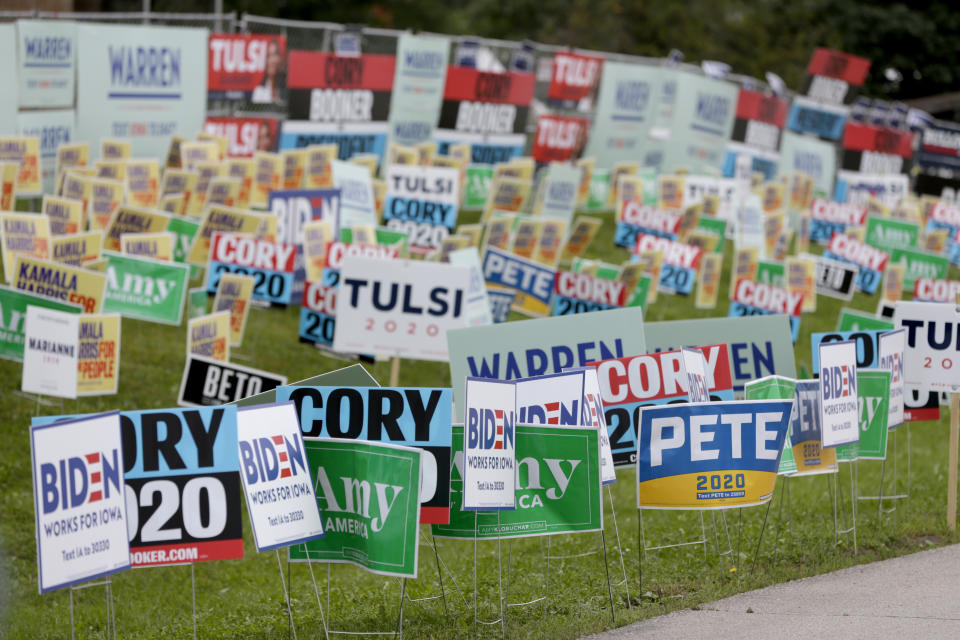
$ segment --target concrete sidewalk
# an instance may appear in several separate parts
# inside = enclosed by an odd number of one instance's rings
[[[775,638],[779,639],[823,637],[876,639],[881,638],[960,638],[960,545],[954,545],[756,590],[704,605],[698,610],[679,611],[590,637],[595,640],[621,640],[629,638],[654,638],[658,640],[705,638],[712,640],[758,638]]]

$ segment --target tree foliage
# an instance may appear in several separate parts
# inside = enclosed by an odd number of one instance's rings
[[[899,100],[955,90],[960,86],[960,68],[955,63],[960,45],[960,14],[952,3],[934,0],[916,0],[910,3],[873,0],[656,0],[350,0],[224,0],[225,10],[296,19],[368,24],[373,26],[538,42],[656,57],[664,57],[672,47],[684,51],[687,61],[720,60],[731,64],[735,72],[762,78],[766,70],[782,76],[791,88],[799,89],[813,48],[821,45],[870,58],[873,63],[865,91],[870,96]],[[187,0],[155,0],[155,11],[198,11],[197,5]],[[892,82],[884,75],[887,68],[895,69],[902,79]],[[107,3],[136,2],[139,9],[139,0],[103,0]]]

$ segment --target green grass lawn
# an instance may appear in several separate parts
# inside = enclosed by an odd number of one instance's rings
[[[791,479],[789,505],[778,491],[772,503],[755,573],[750,566],[767,509],[762,507],[704,514],[707,544],[647,553],[640,572],[638,561],[638,525],[632,470],[622,469],[612,490],[631,599],[622,586],[614,588],[617,625],[714,600],[741,591],[956,541],[945,523],[947,411],[938,423],[919,423],[897,429],[891,437],[884,493],[894,493],[892,451],[896,440],[899,492],[906,490],[907,428],[911,429],[911,496],[879,521],[875,501],[859,503],[856,555],[849,534],[834,546],[832,476]],[[0,487],[0,638],[61,638],[70,635],[68,592],[38,595],[28,426],[39,407],[34,398],[19,394],[20,363],[0,361]],[[499,564],[496,541],[479,543],[478,576],[480,618],[497,618],[498,565],[510,603],[542,597],[549,565],[549,601],[526,607],[509,608],[507,637],[574,637],[612,627],[602,555],[546,561],[547,539],[534,538],[502,543]],[[245,523],[245,559],[195,565],[199,638],[281,638],[289,632],[276,555],[256,552]],[[174,406],[184,362],[185,329],[124,319],[119,396],[43,402],[40,415],[119,409],[146,409]],[[132,570],[112,578],[118,638],[184,638],[192,636],[190,568],[180,566]],[[404,634],[414,637],[468,638],[473,636],[473,542],[438,540],[447,610],[439,600],[403,603]],[[237,363],[284,374],[293,381],[347,365],[297,341],[298,309],[251,311],[243,346],[232,354]],[[330,568],[331,628],[345,630],[391,630],[396,624],[401,581],[372,575],[343,564]],[[311,574],[306,565],[288,566],[283,562],[284,580],[289,575],[298,638],[323,636]],[[701,538],[700,515],[648,511],[643,515],[647,546]],[[730,252],[729,243],[719,303],[713,312],[693,309],[693,300],[663,295],[648,311],[649,321],[726,315]],[[77,638],[103,637],[106,618],[104,589],[92,588],[74,593]],[[796,363],[810,369],[809,333],[834,329],[841,302],[820,296],[818,312],[803,317]],[[406,386],[450,386],[450,375],[446,364],[403,361],[399,381]],[[419,578],[406,584],[407,596],[415,598],[439,594],[440,586],[432,547],[421,543]],[[599,534],[555,536],[549,542],[550,556],[573,555],[600,548]],[[586,256],[619,264],[628,252],[613,247],[613,217],[606,213],[602,230]],[[860,494],[877,494],[881,463],[864,462],[856,465]],[[611,576],[616,582],[622,575],[608,500],[605,522]],[[844,516],[849,520],[850,465],[841,465],[840,485]],[[848,306],[873,312],[878,297],[858,294]],[[314,565],[314,574],[326,609],[327,567]],[[383,385],[389,377],[389,363],[367,367]],[[496,626],[480,628],[483,637],[500,635]]]

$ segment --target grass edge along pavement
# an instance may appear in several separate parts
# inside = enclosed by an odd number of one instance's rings
[[[938,423],[912,424],[912,497],[877,525],[875,502],[861,502],[858,511],[858,554],[847,536],[834,548],[831,480],[815,477],[790,480],[790,509],[784,508],[779,532],[776,524],[783,493],[776,491],[755,573],[750,566],[766,507],[703,514],[708,544],[648,553],[644,560],[642,589],[638,589],[637,519],[633,470],[621,469],[613,493],[632,602],[628,611],[623,587],[615,587],[616,626],[722,598],[738,592],[960,540],[944,523],[947,407]],[[33,508],[27,424],[37,409],[36,399],[19,394],[20,363],[0,361],[0,410],[4,440],[0,474],[0,638],[62,638],[69,633],[69,594],[65,591],[37,595]],[[245,559],[195,565],[199,638],[287,638],[288,622],[274,554],[257,554],[245,522]],[[38,407],[43,415],[114,409],[143,409],[174,406],[184,359],[185,326],[171,327],[124,319],[119,396],[45,402]],[[507,637],[575,637],[612,627],[601,556],[551,561],[546,618],[541,605],[508,609]],[[118,637],[192,637],[190,572],[186,565],[126,571],[112,578]],[[294,381],[348,365],[296,341],[297,309],[252,311],[244,344],[234,355],[235,362],[283,374]],[[472,637],[472,543],[437,540],[440,556],[452,573],[443,573],[449,616],[439,600],[404,603],[404,633],[411,637]],[[371,575],[354,567],[333,566],[331,628],[363,631],[394,629],[400,581]],[[543,594],[545,539],[534,538],[503,543],[503,574],[510,602],[533,600]],[[804,317],[796,350],[798,366],[810,370],[809,333],[834,329],[836,316],[842,306],[873,312],[878,298],[858,293],[850,303],[819,297],[819,312]],[[700,518],[696,513],[643,512],[647,545],[671,543],[701,537]],[[694,310],[693,299],[663,295],[647,312],[649,321],[726,315],[731,252],[728,244],[716,310]],[[299,637],[322,634],[310,573],[302,565],[290,568],[294,620]],[[77,638],[102,637],[105,619],[103,588],[92,588],[74,593]],[[478,577],[481,620],[497,617],[497,543],[480,542]],[[401,366],[400,383],[407,386],[450,386],[447,364],[406,361]],[[414,599],[440,592],[431,548],[422,547],[418,579],[407,583],[407,594]],[[591,533],[553,537],[550,541],[551,556],[571,555],[599,548],[599,536]],[[587,257],[621,263],[628,253],[612,246],[613,217],[608,213]],[[605,498],[605,528],[612,582],[618,582],[620,569],[609,503]],[[906,436],[902,427],[892,434],[888,456],[898,455],[899,491],[905,490]],[[861,461],[856,472],[862,493],[876,494],[880,463]],[[839,478],[846,508],[840,518],[849,513],[849,472],[844,464]],[[389,379],[389,362],[365,367],[382,383]],[[314,569],[324,606],[326,570],[318,564]],[[888,460],[884,494],[892,493],[892,460]],[[495,627],[480,629],[483,638],[500,633]],[[716,547],[733,552],[717,557]]]

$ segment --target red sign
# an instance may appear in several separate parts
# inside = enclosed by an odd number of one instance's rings
[[[808,75],[820,75],[842,80],[851,85],[858,87],[863,85],[871,64],[870,60],[842,52],[823,48],[816,48],[808,65],[807,71]]]
[[[281,35],[234,35],[216,34],[210,36],[208,62],[208,91],[237,91],[254,92],[252,102],[267,103],[276,101],[275,90],[281,87],[286,53],[286,37]]]
[[[785,100],[759,92],[741,89],[739,93],[736,115],[739,119],[761,121],[783,128],[786,121],[788,107]]]
[[[575,156],[587,138],[588,122],[587,118],[568,117],[544,115],[538,119],[532,154],[533,158],[540,163],[569,160]]]
[[[553,71],[548,91],[548,98],[559,100],[572,100],[577,101],[589,95],[599,80],[603,62],[602,58],[584,56],[571,53],[555,53],[553,61]]]
[[[228,142],[228,155],[232,157],[250,157],[257,151],[274,151],[276,144],[277,120],[270,118],[218,117],[206,119],[203,129],[205,133],[227,138]]]
[[[908,159],[913,157],[913,134],[907,131],[903,131],[847,121],[843,137],[843,149],[853,151],[868,151],[892,155],[897,155]]]
[[[393,86],[395,63],[395,55],[367,54],[354,57],[344,57],[329,53],[295,50],[290,52],[287,86],[292,89],[332,88],[349,89],[364,89],[376,91],[391,91]]]

